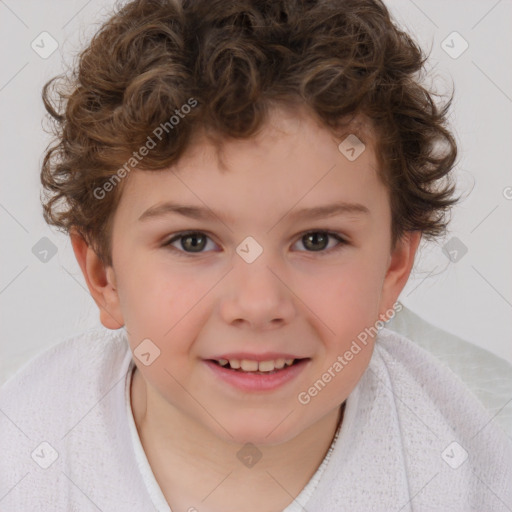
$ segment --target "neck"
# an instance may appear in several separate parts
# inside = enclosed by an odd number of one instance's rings
[[[135,367],[131,389],[131,402],[134,419],[141,442],[155,477],[172,510],[194,510],[190,504],[200,504],[198,510],[249,512],[253,510],[283,510],[301,491],[321,464],[343,419],[344,405],[332,411],[315,424],[287,442],[269,446],[260,446],[252,449],[261,457],[256,464],[243,467],[238,457],[243,445],[223,440],[189,417],[174,409],[162,414],[160,405],[148,388],[139,371]]]

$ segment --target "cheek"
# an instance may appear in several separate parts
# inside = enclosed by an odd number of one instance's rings
[[[373,352],[376,322],[378,318],[381,279],[379,271],[359,259],[358,263],[344,269],[324,282],[323,288],[316,291],[311,303],[320,320],[315,324],[324,342],[325,355],[317,370],[319,380],[329,382],[322,394],[322,398],[316,401],[318,408],[323,404],[334,404],[342,396],[347,397],[367,367]]]
[[[344,338],[355,329],[360,329],[375,321],[377,317],[383,277],[381,269],[371,253],[365,254],[361,252],[346,264],[325,269],[320,273],[316,273],[314,278],[308,277],[303,282],[301,295],[307,298],[306,303],[331,329]]]
[[[173,266],[153,260],[151,265],[138,266],[134,258],[130,269],[125,269],[121,276],[119,294],[126,327],[129,334],[132,351],[136,349],[142,340],[149,339],[159,348],[160,354],[158,362],[168,366],[179,359],[182,365],[197,336],[197,331],[206,320],[208,291],[213,287],[218,279],[215,275],[203,274],[199,277],[197,272],[182,266]],[[159,365],[150,371],[156,371]]]
[[[207,284],[200,280],[189,271],[178,265],[171,266],[154,258],[148,258],[149,264],[138,262],[135,258],[130,261],[129,266],[125,266],[121,269],[119,286],[121,305],[125,314],[134,322],[153,324],[163,322],[172,326],[175,319],[180,318],[197,303],[205,291]]]

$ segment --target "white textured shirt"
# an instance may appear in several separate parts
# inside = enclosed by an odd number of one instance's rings
[[[308,484],[284,512],[299,512],[304,507],[308,512],[341,511],[494,511],[512,511],[512,443],[459,378],[427,352],[406,338],[385,328],[380,332],[368,367],[347,400],[343,420],[328,453]],[[148,462],[136,430],[130,404],[130,385],[134,365],[124,329],[113,331],[94,329],[76,336],[51,348],[22,367],[0,390],[0,512],[81,511],[149,512],[170,510]],[[201,512],[201,504],[190,504]]]

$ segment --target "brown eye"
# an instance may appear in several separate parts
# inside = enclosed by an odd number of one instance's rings
[[[197,234],[188,234],[180,238],[182,248],[186,250],[190,250],[193,252],[199,252],[203,249],[206,244],[206,237],[201,234]]]
[[[180,255],[198,254],[203,253],[206,246],[209,239],[207,235],[201,232],[188,232],[184,233],[181,233],[172,238],[163,245],[176,251]],[[179,241],[179,246],[173,245]]]
[[[304,246],[313,251],[320,251],[326,248],[328,244],[329,235],[323,232],[313,232],[305,235],[302,238]]]
[[[302,235],[300,241],[307,251],[299,251],[302,252],[316,252],[320,255],[325,255],[342,248],[348,244],[345,240],[336,233],[324,231],[311,231]],[[337,244],[328,248],[330,238],[339,242]]]

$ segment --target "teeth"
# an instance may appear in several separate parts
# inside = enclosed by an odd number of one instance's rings
[[[257,362],[258,369],[259,371],[264,372],[273,371],[275,368],[275,362],[273,361],[262,361],[258,363]],[[241,368],[245,369],[243,366]]]
[[[240,362],[241,369],[244,371],[257,371],[258,369],[258,362],[256,361],[252,361],[243,359]]]
[[[242,371],[253,372],[259,371],[260,372],[270,372],[276,369],[278,370],[293,364],[294,359],[281,359],[274,360],[262,361],[245,360],[247,359],[240,360],[232,359],[234,360],[220,359],[216,361],[221,365],[227,367],[228,365],[233,369],[241,369]]]
[[[278,369],[282,369],[285,365],[285,360],[283,359],[277,359],[274,363],[275,368]]]

